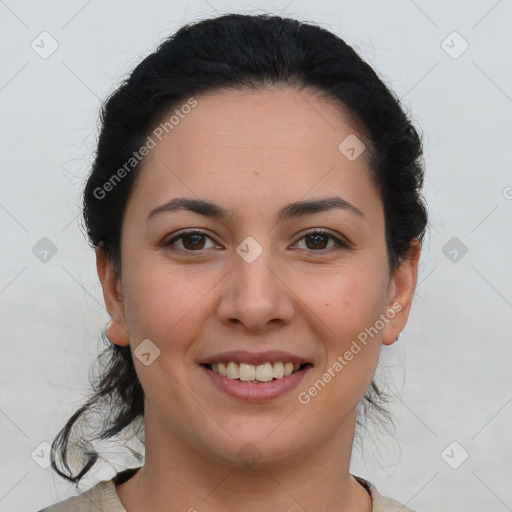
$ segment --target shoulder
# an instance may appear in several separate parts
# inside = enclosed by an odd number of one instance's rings
[[[406,506],[393,499],[383,496],[372,483],[358,476],[354,475],[352,476],[367,489],[371,496],[373,504],[372,512],[417,512],[416,510]]]
[[[126,481],[138,471],[140,467],[129,468],[116,474],[112,479],[101,481],[86,491],[77,496],[72,497],[38,511],[39,512],[126,512],[115,490],[115,486]]]
[[[119,499],[115,490],[114,479],[105,481],[101,481],[89,489],[76,496],[71,497],[65,500],[45,508],[37,512],[126,512]]]

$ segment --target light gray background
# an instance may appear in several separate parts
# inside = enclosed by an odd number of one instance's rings
[[[422,257],[420,283],[410,321],[399,342],[383,350],[381,375],[397,394],[391,409],[398,425],[394,438],[381,434],[365,439],[364,457],[355,452],[352,472],[371,480],[381,492],[422,511],[512,511],[512,395],[510,323],[512,305],[510,216],[512,207],[511,143],[512,83],[512,0],[450,1],[437,0],[274,2],[174,1],[44,1],[0,0],[0,69],[1,151],[0,226],[1,234],[0,306],[2,342],[0,416],[1,451],[0,472],[0,511],[33,511],[77,493],[73,487],[34,461],[44,461],[46,446],[87,395],[88,371],[98,350],[100,329],[108,321],[92,255],[78,225],[81,188],[93,156],[99,105],[144,56],[184,23],[225,12],[271,12],[318,22],[353,44],[399,96],[424,134],[427,175],[425,193],[430,209],[431,227]],[[121,458],[93,471],[82,490],[131,464]],[[58,42],[58,49],[44,60],[30,45],[45,30]],[[44,236],[57,246],[57,253],[45,263],[36,258],[31,249]],[[463,256],[442,249],[454,236],[469,249]],[[451,32],[457,31],[470,47],[455,59],[465,42]],[[470,457],[456,469],[449,466],[459,464],[465,449]],[[459,444],[444,451],[454,440]]]

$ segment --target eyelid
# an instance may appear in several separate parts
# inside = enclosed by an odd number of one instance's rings
[[[336,246],[330,249],[320,250],[316,251],[312,250],[309,250],[310,252],[322,254],[323,253],[327,253],[337,249],[343,248],[348,249],[352,247],[351,242],[342,235],[336,234],[325,228],[312,228],[307,231],[302,233],[297,240],[295,244],[302,240],[306,236],[314,234],[321,234],[325,235],[330,238],[335,242]]]
[[[208,238],[216,243],[214,239],[206,232],[200,229],[196,228],[187,228],[189,229],[184,229],[177,232],[173,233],[169,240],[164,240],[161,244],[165,247],[172,247],[173,243],[188,235],[198,234],[202,235],[206,238]],[[179,249],[177,249],[182,251],[191,253],[196,252],[194,253],[199,253],[204,250],[192,251],[186,251]]]
[[[308,235],[317,234],[322,234],[328,237],[335,242],[336,246],[329,249],[314,250],[310,249],[298,249],[314,253],[324,254],[341,249],[348,249],[352,247],[352,243],[342,236],[333,234],[331,231],[325,228],[311,228],[300,235],[297,239],[294,244],[295,245]],[[216,243],[214,239],[206,232],[197,228],[188,228],[174,233],[171,239],[167,241],[164,240],[163,245],[166,247],[172,247],[173,243],[188,235],[200,234]],[[207,249],[202,249],[195,251],[190,250],[176,249],[179,251],[190,253],[200,253]]]

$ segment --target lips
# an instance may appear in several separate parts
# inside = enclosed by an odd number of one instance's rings
[[[284,363],[289,362],[300,365],[309,363],[310,361],[303,357],[287,352],[274,350],[255,353],[243,350],[239,350],[235,351],[224,352],[207,356],[199,363],[202,364],[226,363],[230,361],[238,363],[246,363],[254,365],[269,363],[283,362]]]
[[[252,353],[245,351],[233,351],[210,356],[206,361],[200,363],[212,383],[225,392],[237,398],[253,401],[273,399],[298,385],[307,372],[313,365],[304,358],[280,351],[270,351],[258,353]]]
[[[253,353],[245,351],[232,351],[213,355],[206,361],[200,364],[220,375],[229,379],[238,380],[245,382],[255,381],[260,382],[266,382],[276,379],[280,379],[297,372],[306,365],[310,364],[307,360],[299,356],[281,351],[269,351],[257,353]]]

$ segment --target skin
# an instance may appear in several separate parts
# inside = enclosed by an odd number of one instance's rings
[[[350,162],[338,149],[339,143],[355,132],[340,107],[309,92],[286,88],[258,91],[231,90],[197,95],[197,106],[149,153],[128,202],[122,228],[120,276],[115,273],[104,251],[97,249],[97,266],[106,305],[112,320],[108,333],[111,342],[136,348],[146,338],[160,349],[160,355],[147,367],[134,355],[135,368],[145,393],[146,460],[142,470],[115,490],[127,511],[214,511],[257,510],[370,512],[372,507],[370,495],[349,473],[357,406],[372,381],[382,345],[392,344],[406,323],[416,282],[420,247],[414,240],[408,258],[393,273],[389,270],[382,200],[371,178],[365,154]],[[260,351],[280,349],[306,358],[314,365],[298,387],[273,400],[257,404],[230,397],[211,384],[198,362],[217,353],[230,350]],[[306,391],[347,351],[356,337],[397,302],[402,309],[306,406],[297,401],[298,392]],[[362,216],[345,209],[333,209],[276,223],[277,211],[290,202],[338,196],[360,209]],[[229,210],[230,215],[222,221],[186,211],[160,213],[147,220],[150,210],[176,197],[204,198]],[[264,249],[260,256],[250,264],[240,257],[235,248],[249,235]],[[334,236],[350,242],[349,247],[337,247],[333,239],[322,237],[318,242],[303,235],[315,228],[324,228]],[[173,247],[163,245],[184,228],[196,228],[206,233],[206,238],[176,240]],[[249,443],[255,446],[261,459],[254,465],[244,465],[236,454]]]

